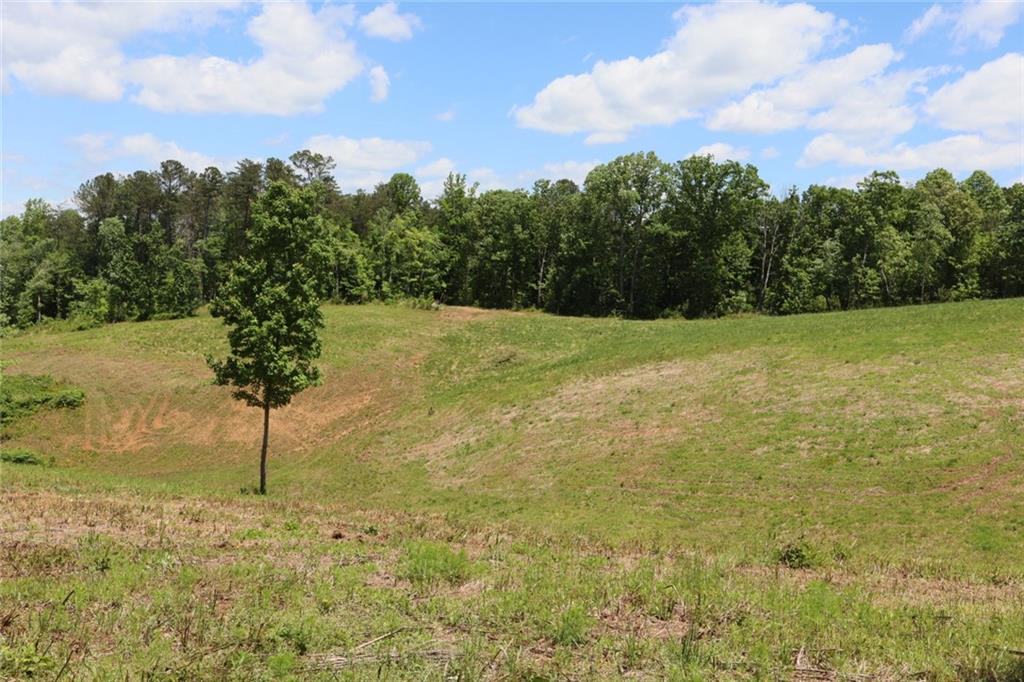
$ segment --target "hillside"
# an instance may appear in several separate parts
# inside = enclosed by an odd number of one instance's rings
[[[25,333],[2,341],[6,374],[47,374],[86,393],[78,409],[44,411],[13,426],[7,448],[24,448],[55,458],[55,467],[3,466],[6,560],[17,546],[74,546],[97,534],[116,547],[147,547],[130,529],[155,524],[154,509],[173,509],[167,532],[184,543],[184,564],[197,557],[196,584],[217,582],[205,568],[217,545],[203,544],[262,518],[268,534],[236,547],[249,560],[264,556],[336,557],[355,553],[393,577],[417,562],[418,538],[429,537],[460,566],[450,588],[422,588],[413,575],[385,586],[355,573],[340,628],[351,639],[323,637],[299,648],[275,638],[238,669],[268,671],[283,649],[297,658],[360,643],[351,629],[370,589],[385,618],[365,639],[411,624],[439,629],[453,654],[412,656],[413,666],[393,661],[396,675],[436,676],[458,661],[469,678],[530,674],[612,677],[622,674],[741,677],[845,673],[901,677],[922,671],[936,678],[1013,679],[1024,670],[1009,649],[1024,649],[1024,610],[1019,600],[1024,563],[1024,300],[1015,299],[778,318],[635,322],[452,308],[434,311],[379,305],[325,308],[323,383],[271,417],[270,498],[261,501],[238,493],[255,480],[261,416],[212,384],[203,356],[224,351],[223,328],[212,318],[115,324],[86,331]],[[10,564],[0,596],[0,613],[61,598],[87,568],[35,572]],[[165,647],[140,663],[188,659],[189,643],[169,636]],[[300,603],[282,606],[281,617],[313,618]],[[91,509],[101,518],[98,530],[74,520]],[[305,576],[340,578],[315,560]],[[210,674],[231,668],[221,655],[209,655]],[[27,621],[12,626],[16,643],[33,631]],[[275,569],[292,576],[303,564],[289,559]],[[660,584],[675,591],[668,603],[652,592]],[[543,573],[544,586],[524,584],[534,570]],[[194,525],[181,520],[188,508],[199,510]],[[286,533],[289,518],[302,526],[295,538]]]

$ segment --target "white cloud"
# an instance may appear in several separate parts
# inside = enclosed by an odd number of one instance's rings
[[[750,153],[748,149],[740,147],[736,147],[727,143],[718,142],[702,146],[692,153],[697,156],[710,155],[720,162],[728,160],[738,161],[742,161],[748,158]]]
[[[900,170],[917,169],[946,168],[952,171],[962,171],[978,169],[993,170],[1024,166],[1024,149],[1019,145],[991,141],[977,135],[958,135],[919,145],[899,144],[892,146],[875,146],[852,143],[831,132],[815,137],[807,146],[799,162],[800,166],[811,166],[823,163],[836,163],[841,165]]]
[[[731,103],[715,111],[706,122],[710,129],[768,133],[803,127],[876,135],[894,135],[912,129],[916,119],[913,109],[907,103],[908,93],[942,71],[939,69],[922,69],[887,73],[887,69],[901,57],[889,44],[862,45],[847,54],[810,65],[783,79],[774,87],[750,93],[740,101]]]
[[[980,0],[966,3],[956,19],[953,29],[954,39],[961,44],[975,39],[986,47],[994,47],[999,44],[1007,28],[1014,24],[1020,19],[1024,5],[1015,0]]]
[[[216,57],[181,57],[165,55],[139,60],[129,67],[130,79],[141,84],[141,91],[132,99],[145,106],[163,112],[239,112],[284,115],[322,110],[324,99],[344,86],[363,69],[353,43],[345,39],[342,27],[349,16],[328,5],[315,14],[305,4],[267,3],[259,15],[249,22],[248,33],[262,49],[262,55],[252,62],[238,62]]]
[[[587,142],[591,144],[622,141],[631,130],[642,125],[665,125],[697,115],[699,110],[759,84],[768,84],[801,68],[843,29],[843,24],[832,15],[802,3],[783,5],[760,3],[721,3],[684,6],[674,15],[680,26],[663,51],[644,58],[631,57],[613,62],[598,61],[590,72],[556,78],[537,94],[531,104],[513,110],[519,126],[557,133],[590,132]]]
[[[416,170],[422,194],[426,199],[434,199],[442,193],[444,182],[449,172],[456,172],[455,164],[448,159],[443,158]],[[494,170],[488,167],[477,167],[465,172],[467,183],[471,186],[476,184],[480,191],[509,188],[516,185],[509,182]]]
[[[5,92],[9,87],[11,76],[35,91],[50,94],[79,96],[94,100],[109,101],[120,99],[124,91],[127,60],[119,47],[122,42],[143,33],[200,30],[217,21],[222,11],[242,6],[237,0],[212,1],[201,3],[161,2],[131,3],[64,3],[48,2],[5,3],[0,30],[2,34],[2,81]]]
[[[442,193],[444,184],[448,174],[456,171],[456,164],[450,159],[443,157],[416,169],[415,174],[420,185],[422,196],[428,199],[434,199]]]
[[[769,146],[762,149],[760,153],[762,159],[772,159],[777,158],[780,154],[779,150],[773,146]]]
[[[416,169],[416,175],[429,178],[447,177],[449,173],[454,172],[456,167],[453,161],[445,157],[442,157],[430,163]]]
[[[121,43],[147,33],[196,31],[219,21],[224,11],[245,6],[240,2],[234,0],[217,2],[57,3],[5,3],[3,27],[3,89],[9,89],[11,77],[32,89],[49,94],[74,95],[96,100],[117,101],[135,85],[138,89],[132,100],[146,107],[163,112],[235,112],[285,115],[322,110],[323,101],[358,75],[364,67],[354,44],[346,38],[344,29],[355,20],[353,7],[327,5],[314,12],[304,3],[268,3],[248,22],[247,32],[261,52],[256,59],[237,61],[216,56],[180,56],[164,54],[135,59],[125,56]]]
[[[319,135],[309,138],[303,147],[333,157],[336,163],[335,176],[342,188],[348,190],[360,188],[369,189],[378,183],[387,180],[391,173],[416,162],[431,150],[430,142],[395,140],[375,137],[357,139],[342,136]]]
[[[967,43],[978,42],[982,47],[992,48],[999,44],[1008,28],[1019,21],[1024,11],[1024,5],[1016,0],[975,0],[960,4],[932,5],[908,27],[904,34],[904,41],[913,42],[937,26],[950,26],[949,33],[957,48],[962,49]]]
[[[85,159],[91,162],[100,163],[116,159],[135,159],[153,167],[166,160],[176,160],[193,170],[199,171],[211,166],[225,167],[229,164],[204,154],[184,149],[174,142],[163,141],[149,133],[121,136],[88,133],[72,138],[71,143],[79,149]]]
[[[385,69],[379,65],[371,68],[368,75],[370,80],[371,90],[371,99],[375,102],[381,102],[387,99],[390,86],[390,79]]]
[[[394,41],[402,41],[412,38],[414,31],[422,28],[422,23],[418,16],[410,13],[399,13],[397,3],[393,2],[387,2],[359,19],[359,26],[367,36],[387,39]]]
[[[919,17],[913,21],[909,27],[905,30],[903,38],[905,42],[913,42],[936,26],[949,22],[953,17],[940,6],[936,4],[931,6]]]
[[[436,120],[443,122],[450,122],[454,120],[456,113],[454,108],[449,108],[448,110],[438,113],[435,117]]]
[[[561,162],[549,163],[544,164],[543,169],[546,175],[552,179],[569,179],[578,185],[582,185],[590,171],[601,163],[597,160],[579,161],[570,160]]]
[[[1020,137],[1024,132],[1024,55],[1017,53],[1009,53],[985,64],[977,70],[966,73],[959,79],[942,87],[927,99],[924,106],[926,112],[932,116],[940,126],[953,130],[976,131],[1003,138],[1016,136],[1019,144],[1024,144]]]

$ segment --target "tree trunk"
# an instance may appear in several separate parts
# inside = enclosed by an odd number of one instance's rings
[[[260,462],[260,472],[259,495],[266,495],[266,467],[268,447],[269,426],[270,406],[265,393],[263,409],[264,408],[263,435]]]

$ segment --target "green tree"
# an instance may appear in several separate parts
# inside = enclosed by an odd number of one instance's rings
[[[384,206],[389,210],[392,215],[396,215],[410,211],[418,211],[423,203],[419,185],[413,177],[406,173],[395,173],[387,183],[383,183],[377,186],[376,192],[383,197]]]
[[[579,208],[581,195],[578,186],[569,179],[561,179],[554,182],[547,180],[538,180],[534,185],[531,199],[534,206],[533,220],[537,224],[529,231],[533,242],[532,251],[535,263],[534,305],[539,308],[549,307],[552,299],[553,287],[559,268],[558,256],[563,237],[580,218]]]
[[[437,201],[436,224],[439,236],[445,248],[445,290],[442,299],[447,302],[466,303],[471,299],[469,288],[469,274],[470,262],[476,250],[471,213],[472,208],[476,201],[476,185],[468,186],[466,176],[461,174],[449,173],[444,182],[442,192]]]
[[[978,270],[980,257],[978,236],[983,214],[974,198],[957,184],[951,173],[941,168],[929,173],[915,184],[915,191],[919,193],[923,200],[930,200],[939,210],[943,225],[953,238],[943,257],[942,270],[943,285],[949,292],[950,297],[956,300],[977,297],[980,293]]]
[[[311,184],[316,181],[326,184],[334,183],[332,173],[337,165],[332,157],[308,150],[302,150],[290,155],[289,160],[298,171],[303,184]]]
[[[325,231],[322,218],[317,214],[318,196],[314,188],[291,188],[283,183],[274,183],[255,202],[248,239],[248,252],[233,263],[229,276],[210,309],[230,328],[227,335],[231,350],[225,360],[206,358],[218,385],[230,385],[235,398],[263,410],[263,436],[260,457],[259,494],[265,494],[270,410],[287,405],[295,394],[320,382],[320,371],[313,363],[322,350],[318,332],[323,325],[315,274],[321,266],[316,261]]]
[[[482,194],[475,204],[471,213],[480,254],[473,262],[470,278],[474,302],[485,307],[500,308],[519,308],[529,305],[536,297],[530,294],[536,282],[537,274],[535,270],[538,260],[535,254],[537,241],[531,233],[538,224],[534,216],[529,196],[522,190],[492,190]]]
[[[110,321],[110,284],[101,278],[97,277],[88,279],[77,279],[73,280],[75,299],[70,308],[69,317],[76,325],[77,329],[85,329],[95,327]]]
[[[756,168],[731,161],[716,163],[712,156],[692,156],[668,169],[667,222],[675,261],[672,268],[675,292],[683,292],[682,305],[688,315],[694,317],[743,311],[752,307],[756,298],[751,281],[755,256],[755,244],[764,239],[759,224],[763,218],[762,207],[769,188],[758,176]]]
[[[438,234],[419,223],[417,214],[411,211],[392,216],[382,209],[371,223],[369,235],[369,252],[371,256],[376,289],[381,298],[386,299],[405,297],[414,298],[436,298],[443,291],[444,249]]]
[[[159,275],[154,287],[155,305],[155,313],[161,317],[170,318],[178,318],[193,315],[201,303],[202,283],[202,261],[197,258],[186,258],[181,242],[171,246],[162,248],[153,266]]]
[[[928,292],[938,284],[938,266],[942,257],[953,241],[953,237],[943,223],[943,216],[938,207],[930,201],[925,201],[915,212],[915,227],[911,237],[910,257],[910,266],[911,280],[916,282],[919,302],[924,303],[929,299]]]
[[[140,300],[143,289],[144,275],[133,252],[132,240],[126,233],[125,227],[120,218],[108,218],[101,223],[98,230],[99,252],[99,274],[110,285],[108,293],[108,315],[111,321],[118,321],[137,318],[140,310]]]
[[[598,278],[599,296],[610,305],[610,310],[630,316],[646,316],[651,314],[649,307],[657,298],[657,288],[662,287],[663,278],[656,275],[656,262],[663,253],[658,244],[659,222],[667,188],[667,166],[652,152],[621,156],[592,170],[587,176],[585,190],[594,229],[599,233],[598,240],[606,243],[607,252],[598,256],[600,265],[594,273]]]

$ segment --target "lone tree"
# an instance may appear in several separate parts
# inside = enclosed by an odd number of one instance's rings
[[[317,293],[317,277],[323,255],[325,228],[316,208],[321,198],[317,186],[297,188],[276,181],[257,199],[247,237],[248,247],[243,255],[233,262],[228,279],[211,305],[212,314],[221,317],[227,326],[230,352],[224,361],[206,357],[218,385],[231,385],[233,397],[263,410],[263,435],[260,459],[259,493],[265,495],[270,409],[287,405],[295,394],[320,382],[320,372],[313,362],[322,352],[317,330],[324,326]]]

